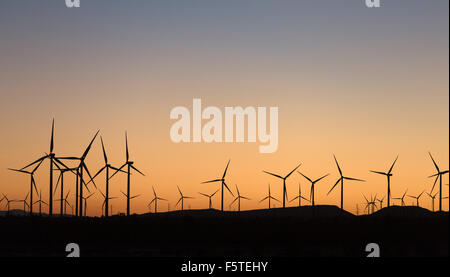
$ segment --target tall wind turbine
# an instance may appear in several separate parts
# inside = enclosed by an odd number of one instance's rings
[[[289,201],[291,202],[297,199],[298,199],[298,207],[301,207],[301,199],[302,199],[309,202],[309,200],[305,198],[301,195],[301,186],[299,181],[299,186],[298,195],[294,198]]]
[[[415,199],[416,199],[417,203],[416,201],[417,207],[421,207],[419,205],[419,200],[422,195],[424,192],[423,190],[418,196],[416,196],[408,195],[408,197]]]
[[[18,200],[15,202],[23,202],[24,206],[23,210],[25,215],[26,212],[26,207],[28,206],[30,209],[30,206],[27,202],[27,201],[29,194],[28,192],[26,196],[23,200]]]
[[[433,195],[427,192],[427,195],[431,198],[432,202],[432,210],[434,213],[435,209],[435,204],[434,206],[436,195],[437,197],[438,192],[437,192]]]
[[[341,169],[335,156],[334,154],[333,156],[338,169],[340,176],[340,177],[336,182],[334,185],[327,194],[327,195],[331,193],[332,190],[336,187],[339,182],[341,186],[341,210],[344,210],[343,206],[344,204],[343,196],[344,186],[344,180],[349,180],[356,181],[365,182],[365,180],[348,177],[343,176],[342,170]]]
[[[193,197],[188,196],[184,196],[181,191],[179,187],[177,185],[178,190],[180,194],[180,197],[178,201],[177,202],[175,208],[181,201],[181,209],[183,212],[184,208],[184,199],[193,199]]]
[[[387,178],[387,207],[390,207],[391,192],[390,187],[390,178],[392,175],[392,173],[391,173],[396,162],[398,158],[398,156],[397,156],[390,168],[388,172],[387,173],[383,172],[370,170],[370,172],[382,175],[385,175]]]
[[[408,190],[406,190],[402,196],[403,197],[393,198],[391,199],[396,200],[401,200],[401,206],[405,206],[405,203],[404,199]]]
[[[67,166],[61,162],[59,158],[55,157],[55,153],[53,152],[54,148],[54,118],[52,121],[51,137],[50,142],[50,153],[43,156],[35,161],[24,167],[20,170],[23,170],[46,159],[50,159],[50,163],[49,191],[49,215],[51,216],[53,213],[53,165],[57,163],[62,166],[66,168],[67,168]]]
[[[42,204],[49,205],[46,202],[42,200],[41,195],[42,197],[42,192],[40,192],[39,194],[38,192],[39,198],[39,200],[35,201],[33,204],[33,205],[37,203],[39,203],[39,216],[41,216],[42,212]]]
[[[224,187],[228,190],[233,197],[234,197],[234,195],[231,191],[227,185],[225,181],[225,178],[230,161],[229,159],[223,174],[222,177],[223,178],[211,180],[203,182],[202,183],[202,184],[209,183],[217,182],[221,182],[221,211],[223,211],[224,195]]]
[[[319,178],[315,180],[314,181],[309,178],[300,172],[298,171],[299,175],[300,174],[310,182],[311,182],[311,190],[310,195],[312,206],[315,206],[315,196],[314,192],[315,188],[315,184],[321,180],[329,175],[330,174],[326,174]]]
[[[134,162],[129,160],[129,154],[127,138],[127,132],[125,132],[126,146],[126,161],[111,177],[111,178],[123,168],[126,166],[127,166],[127,212],[127,216],[130,215],[130,202],[131,198],[129,197],[130,195],[130,183],[131,169],[135,170],[137,172],[143,176],[146,176],[134,166]]]
[[[83,216],[83,187],[85,186],[89,193],[89,190],[87,184],[84,180],[83,175],[83,171],[85,170],[93,184],[96,189],[96,186],[94,181],[85,162],[86,157],[90,150],[93,143],[99,132],[98,130],[83,153],[81,157],[62,157],[58,159],[74,160],[78,160],[79,164],[77,167],[77,177],[76,186],[75,209],[75,216]]]
[[[88,184],[94,179],[104,170],[106,171],[106,191],[105,189],[106,196],[104,196],[105,200],[105,217],[108,217],[109,213],[108,209],[109,205],[109,179],[111,179],[114,174],[110,177],[109,170],[111,169],[116,171],[117,172],[128,173],[115,167],[108,163],[108,158],[105,149],[103,141],[102,136],[100,136],[102,147],[103,154],[104,158],[105,166],[100,169],[94,176],[91,181],[88,182]]]
[[[67,199],[69,195],[70,191],[71,190],[69,190],[66,195],[63,199],[64,203],[64,215],[68,214],[66,212],[67,205],[69,205],[69,208],[70,206],[72,210],[73,210],[72,206],[70,204]],[[55,201],[61,201],[60,199],[56,199]]]
[[[158,197],[155,190],[153,186],[152,187],[154,195],[154,198],[150,201],[152,202],[149,202],[148,206],[149,208],[151,204],[154,203],[155,213],[156,215],[157,211],[157,201],[160,200],[165,201],[169,201],[166,199]]]
[[[243,199],[250,200],[250,199],[244,196],[240,195],[240,193],[237,185],[236,184],[237,196],[231,203],[230,206],[236,201],[238,201],[238,211],[240,211],[240,203],[241,199]]]
[[[263,202],[264,200],[268,199],[268,206],[270,210],[271,208],[270,201],[271,199],[276,201],[279,202],[280,202],[279,200],[271,196],[270,185],[269,183],[268,188],[268,196],[267,196],[261,200],[260,201],[259,203]]]
[[[41,160],[31,171],[12,169],[8,169],[14,171],[18,172],[23,173],[30,175],[30,192],[29,190],[30,198],[30,205],[29,203],[30,210],[29,212],[31,216],[32,214],[33,192],[33,186],[35,190],[37,194],[38,193],[34,177],[34,174],[41,164],[42,164],[43,160]]]
[[[209,195],[208,194],[200,193],[200,192],[198,193],[208,198],[209,200],[209,209],[212,209],[212,198],[219,190],[219,189],[217,190],[213,193]]]
[[[84,215],[86,218],[87,210],[87,200],[95,193],[91,193],[91,194],[85,197],[83,197],[84,203]]]
[[[433,186],[431,190],[431,194],[433,192],[437,179],[439,179],[439,211],[442,211],[442,176],[449,173],[449,170],[445,170],[441,171],[438,166],[431,154],[429,151],[430,158],[431,158],[436,169],[436,171],[437,173],[430,176],[428,177],[436,177]]]
[[[301,166],[301,162],[300,164],[284,177],[281,176],[267,171],[262,171],[265,173],[276,177],[283,180],[283,200],[282,205],[283,203],[283,208],[285,208],[285,202],[287,199],[286,179],[299,167]]]

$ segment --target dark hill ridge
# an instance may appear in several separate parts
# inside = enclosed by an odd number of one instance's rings
[[[366,255],[365,246],[369,243],[379,243],[383,256],[448,256],[448,233],[449,221],[448,212],[434,213],[418,207],[393,207],[385,208],[371,215],[355,216],[334,206],[306,206],[298,208],[245,211],[241,212],[221,212],[217,210],[198,210],[174,211],[166,213],[125,216],[115,216],[107,218],[78,218],[71,216],[40,216],[0,216],[0,256],[66,256],[65,247],[68,243],[74,242],[80,244],[82,256],[166,256],[199,257],[217,256],[224,257],[281,257],[286,256],[309,257],[313,256],[340,257],[361,257]]]

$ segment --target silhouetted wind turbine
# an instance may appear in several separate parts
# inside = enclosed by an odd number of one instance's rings
[[[30,209],[30,205],[25,201],[28,199],[29,193],[27,193],[26,197],[22,200],[17,200],[17,202],[23,202],[24,206],[23,210],[25,215],[26,212],[26,207],[27,205]]]
[[[106,197],[104,193],[103,195],[103,192],[99,189],[98,191],[100,192],[104,199],[103,203],[102,204],[102,215],[103,217],[106,213],[105,214],[106,207],[106,203],[107,201],[106,201],[108,198],[108,201],[113,199],[115,199],[118,197]],[[111,209],[111,213],[112,215],[112,211]],[[112,204],[111,207],[112,209]]]
[[[375,174],[385,175],[387,178],[387,186],[388,184],[387,191],[387,207],[390,207],[390,200],[391,196],[390,189],[390,178],[392,175],[392,173],[391,173],[396,162],[398,158],[398,156],[397,156],[390,168],[388,172],[387,173],[383,172],[370,170],[370,172],[377,173]]]
[[[67,166],[61,162],[59,158],[55,157],[55,155],[53,151],[54,149],[54,118],[52,121],[51,139],[50,142],[50,153],[45,155],[21,169],[22,170],[42,161],[48,158],[50,161],[50,167],[49,172],[50,170],[49,187],[49,215],[51,216],[53,213],[53,165],[57,163],[62,166],[66,168],[67,168]]]
[[[232,202],[231,201],[230,208],[232,204],[236,201],[238,201],[238,211],[240,211],[240,203],[241,199],[243,199],[250,200],[250,199],[244,196],[241,196],[237,185],[236,184],[237,196]]]
[[[422,195],[424,192],[423,190],[418,196],[416,196],[408,195],[408,197],[416,199],[417,202],[415,203],[417,203],[417,207],[421,207],[419,205],[419,200]]]
[[[154,194],[154,198],[150,201],[152,202],[149,202],[148,206],[149,208],[151,204],[154,203],[155,213],[156,215],[157,211],[157,202],[158,200],[169,201],[166,199],[158,197],[155,191],[153,186],[152,185],[153,192]]]
[[[109,205],[109,180],[114,174],[110,177],[109,174],[109,169],[115,170],[117,172],[121,171],[119,172],[128,173],[126,172],[121,170],[109,164],[103,141],[102,136],[100,136],[102,147],[103,154],[104,158],[105,166],[100,169],[94,176],[92,179],[95,179],[104,169],[106,172],[106,188],[105,192],[106,196],[104,196],[105,200],[105,217],[108,217],[109,213],[108,209]],[[92,180],[87,183],[89,184]]]
[[[44,205],[49,205],[46,202],[41,199],[42,193],[41,191],[39,194],[38,192],[39,197],[39,200],[35,201],[33,204],[39,203],[39,215],[43,214],[42,213],[42,203],[46,204]]]
[[[383,207],[383,202],[385,197],[384,197],[380,199],[377,199],[378,202],[379,200],[380,205],[380,209],[384,208]]]
[[[221,182],[221,211],[223,211],[224,191],[224,187],[227,188],[227,189],[234,198],[234,195],[229,188],[225,182],[225,178],[230,161],[231,160],[229,160],[223,174],[221,179],[217,179],[208,181],[202,182],[202,184],[216,182]]]
[[[83,197],[84,203],[84,216],[86,216],[87,212],[87,200],[95,193],[91,193],[91,194],[85,197]]]
[[[37,194],[38,193],[34,177],[34,174],[38,168],[39,168],[43,161],[42,159],[37,165],[37,166],[32,169],[34,170],[28,171],[22,169],[20,170],[8,168],[10,170],[18,172],[23,173],[30,175],[30,192],[29,190],[30,198],[30,206],[29,204],[30,210],[29,212],[31,216],[32,215],[32,211],[33,195],[33,186],[35,190]],[[24,210],[25,212],[25,209]]]
[[[10,209],[10,203],[15,202],[19,202],[16,200],[12,200],[8,199],[8,197],[4,194],[2,195],[4,196],[3,199],[4,199],[8,202],[6,202],[7,208],[7,215],[9,215]]]
[[[436,169],[436,174],[429,176],[430,177],[436,177],[433,186],[431,190],[431,194],[433,191],[437,180],[439,177],[439,211],[442,211],[442,176],[449,173],[449,170],[447,170],[441,171],[438,166],[431,154],[429,151],[430,158],[431,158]]]
[[[73,209],[69,202],[67,201],[68,195],[69,197],[70,190],[69,190],[66,195],[63,199],[64,203],[64,215],[68,214],[66,212],[67,205],[69,205],[70,208],[71,206],[72,212],[73,215]],[[61,201],[61,199],[55,199],[55,201]]]
[[[327,195],[331,193],[331,192],[337,185],[340,181],[341,187],[341,210],[344,210],[343,206],[344,204],[343,196],[344,184],[344,180],[351,180],[356,181],[365,182],[365,180],[348,177],[343,176],[342,170],[341,169],[335,156],[334,154],[333,156],[338,169],[340,176],[340,177],[336,182],[332,188],[331,188],[327,194]]]
[[[366,201],[366,208],[364,208],[368,210],[368,215],[370,211],[370,207],[372,207],[372,212],[370,213],[373,213],[376,206],[376,194],[374,198],[372,196],[370,197],[370,201],[363,195]]]
[[[299,181],[299,188],[298,195],[294,198],[289,201],[291,202],[297,199],[298,199],[298,207],[301,207],[301,199],[305,200],[309,202],[309,200],[305,198],[301,195],[301,186]]]
[[[269,183],[268,188],[268,196],[267,196],[261,200],[260,201],[259,203],[263,202],[264,200],[268,199],[269,209],[271,209],[270,200],[272,199],[278,202],[280,202],[279,200],[271,196],[270,185]]]
[[[93,184],[96,189],[96,186],[94,181],[85,162],[86,157],[90,150],[93,143],[99,132],[98,130],[83,153],[81,157],[62,157],[58,159],[78,160],[79,164],[77,168],[77,176],[76,187],[75,210],[75,215],[83,216],[83,185],[90,192],[86,182],[84,181],[83,174],[83,170],[85,170]]]
[[[130,194],[126,194],[122,191],[120,192],[126,197],[127,201],[127,207],[129,207],[129,201],[140,196],[140,194],[133,196],[128,195]],[[127,217],[129,214],[129,209],[127,209]]]
[[[325,174],[325,175],[315,180],[314,181],[309,178],[300,172],[298,171],[299,175],[300,174],[310,182],[311,182],[311,190],[310,195],[312,206],[315,206],[315,193],[314,195],[315,184],[321,180],[329,175],[330,174]]]
[[[401,206],[405,206],[405,202],[404,199],[408,190],[406,190],[402,197],[396,198],[391,198],[397,200],[401,200]]]
[[[63,197],[64,189],[64,173],[69,172],[71,172],[77,176],[77,172],[76,174],[78,168],[62,168],[55,164],[57,167],[56,171],[57,170],[61,172],[60,173],[53,193],[55,194],[59,184],[61,183],[60,192],[60,213],[62,216],[63,212],[63,207],[64,201]]]
[[[212,209],[212,198],[219,190],[219,189],[217,190],[213,193],[210,195],[198,192],[200,193],[198,194],[204,195],[202,196],[208,197],[209,201],[209,209]]]
[[[127,166],[127,194],[127,215],[130,215],[130,202],[131,198],[129,197],[130,193],[130,181],[131,169],[133,169],[142,175],[145,176],[145,175],[134,166],[133,167],[134,162],[129,160],[129,154],[127,138],[127,132],[125,132],[126,144],[126,161],[111,177],[111,178],[117,173],[124,167]]]
[[[177,185],[178,190],[180,194],[180,197],[178,201],[177,202],[175,208],[180,202],[181,200],[181,209],[183,212],[184,208],[184,199],[193,199],[193,197],[186,196],[185,197],[182,193],[179,187]]]
[[[301,162],[300,164],[284,177],[281,176],[267,171],[262,171],[265,173],[276,177],[283,180],[283,200],[282,205],[283,203],[283,208],[285,208],[285,202],[287,199],[287,195],[286,180],[297,168],[301,166]]]
[[[431,194],[427,192],[427,195],[431,198],[432,202],[432,211],[434,212],[435,210],[434,205],[435,199],[438,193],[437,191],[434,195],[431,195]]]

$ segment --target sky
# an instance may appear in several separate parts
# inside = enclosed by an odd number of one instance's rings
[[[449,169],[449,2],[442,0],[413,0],[383,1],[380,8],[367,8],[362,0],[335,1],[199,0],[181,1],[81,0],[81,8],[66,8],[64,0],[0,0],[0,153],[0,191],[12,199],[23,199],[29,190],[29,177],[6,169],[20,168],[49,151],[51,123],[55,118],[55,151],[57,156],[81,155],[95,132],[99,129],[111,163],[117,167],[125,162],[125,131],[127,131],[131,159],[146,176],[131,175],[131,195],[141,195],[132,201],[131,210],[136,213],[148,212],[147,204],[153,198],[152,187],[169,203],[158,203],[159,211],[173,210],[178,199],[177,184],[185,194],[196,198],[185,202],[185,208],[207,208],[209,200],[198,193],[214,193],[220,184],[200,184],[204,181],[221,177],[227,162],[231,160],[226,182],[235,193],[237,184],[241,194],[252,199],[241,203],[241,210],[267,208],[267,203],[258,203],[266,195],[269,182],[273,197],[282,200],[282,181],[261,172],[265,170],[284,175],[301,163],[299,170],[312,179],[331,174],[316,185],[316,204],[339,205],[340,189],[326,194],[339,177],[333,157],[335,153],[345,175],[367,180],[363,183],[347,182],[344,188],[344,208],[353,213],[364,208],[364,196],[386,196],[386,179],[368,170],[387,171],[398,154],[398,160],[393,171],[391,191],[393,197],[399,197],[407,188],[409,195],[431,190],[435,170],[427,151],[432,153],[441,169]],[[203,106],[279,107],[279,150],[270,154],[258,153],[259,143],[172,143],[169,129],[175,121],[168,117],[172,108],[183,105],[191,110],[193,98],[201,98]],[[126,177],[118,175],[111,182],[113,213],[125,212],[125,199],[120,191],[126,191]],[[309,182],[296,171],[287,181],[288,199],[295,197],[299,182],[305,197],[309,198]],[[86,161],[92,174],[104,165],[100,141],[96,139]],[[36,172],[36,182],[44,200],[48,201],[48,161]],[[88,215],[101,216],[102,195],[91,187],[94,194],[88,201]],[[70,191],[69,202],[73,203],[74,177],[67,177],[65,188]],[[233,198],[225,192],[225,208],[232,211],[236,206],[228,207]],[[431,209],[431,198],[423,196],[420,205]],[[98,188],[104,192],[104,174],[95,180]],[[220,196],[212,199],[214,208],[220,208]],[[448,186],[443,186],[443,196],[448,196]],[[15,203],[10,207],[21,209],[23,204]],[[448,211],[448,200],[444,200],[443,208]],[[416,200],[407,197],[408,206]],[[448,184],[448,174],[442,182]]]

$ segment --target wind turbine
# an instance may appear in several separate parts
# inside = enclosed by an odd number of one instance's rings
[[[404,199],[408,190],[406,190],[402,197],[396,198],[392,198],[394,201],[394,199],[397,200],[401,200],[401,206],[405,206],[405,202]]]
[[[276,177],[283,180],[283,200],[282,205],[283,203],[283,208],[285,208],[285,202],[287,199],[286,179],[299,167],[301,166],[301,162],[300,164],[284,177],[281,176],[267,171],[262,171],[265,173]]]
[[[42,208],[42,203],[46,205],[49,205],[46,202],[41,199],[42,193],[41,191],[39,194],[38,192],[39,198],[39,200],[35,201],[33,204],[33,205],[37,203],[39,203],[39,214],[41,217],[42,212],[41,214]]]
[[[106,203],[108,199],[108,201],[110,200],[118,198],[116,197],[106,197],[104,193],[103,195],[103,193],[99,188],[99,191],[103,197],[104,199],[103,203],[102,204],[102,216],[106,214]],[[112,213],[112,209],[111,210],[111,215]],[[111,207],[112,208],[112,204]]]
[[[63,205],[64,199],[63,201],[64,185],[64,173],[69,172],[71,172],[77,176],[77,174],[76,172],[78,168],[62,168],[55,164],[58,167],[55,170],[61,171],[60,172],[55,188],[53,193],[55,194],[58,187],[59,183],[61,183],[60,194],[60,213],[62,216],[63,212]]]
[[[250,200],[250,199],[244,196],[241,196],[237,185],[236,184],[237,196],[232,202],[231,201],[230,208],[232,204],[236,201],[238,201],[238,211],[240,211],[240,203],[241,199],[243,199]]]
[[[437,191],[434,195],[433,195],[427,192],[427,195],[431,198],[432,202],[432,209],[433,213],[435,211],[434,206],[435,199],[438,193]]]
[[[271,209],[270,200],[272,199],[278,202],[280,202],[279,200],[271,196],[270,185],[269,183],[268,188],[268,196],[267,196],[261,200],[260,201],[259,203],[263,202],[264,200],[268,199],[269,209]]]
[[[66,168],[67,168],[67,166],[61,162],[59,158],[55,157],[55,153],[53,152],[54,148],[54,118],[52,121],[51,137],[50,144],[50,153],[43,156],[35,161],[24,167],[20,170],[23,170],[46,159],[50,159],[50,166],[49,173],[50,171],[49,184],[49,215],[51,216],[53,213],[53,166],[54,164],[58,164]]]
[[[104,170],[106,171],[106,191],[105,189],[106,196],[104,196],[105,200],[105,217],[108,217],[109,213],[108,209],[109,205],[108,206],[109,200],[109,180],[114,174],[110,177],[109,170],[111,169],[116,171],[117,172],[121,171],[119,172],[128,173],[126,172],[121,170],[109,164],[103,141],[102,136],[100,136],[102,147],[105,165],[105,166],[100,169],[94,176],[91,181],[88,182],[88,184],[94,179]]]
[[[224,186],[230,193],[234,198],[234,194],[231,191],[227,185],[225,181],[225,178],[230,161],[230,159],[227,164],[224,172],[221,179],[216,179],[208,181],[202,182],[202,184],[209,183],[217,182],[221,182],[221,211],[223,211],[224,192]]]
[[[111,178],[123,168],[126,166],[127,166],[127,212],[127,216],[130,215],[130,202],[131,198],[129,197],[130,193],[130,181],[131,169],[133,169],[142,175],[145,176],[145,175],[134,166],[134,162],[129,160],[129,154],[127,138],[127,132],[125,132],[126,146],[126,161],[111,177]]]
[[[315,180],[314,181],[309,178],[300,172],[298,171],[299,175],[300,174],[310,182],[311,182],[311,190],[310,195],[312,206],[315,206],[315,196],[314,192],[315,184],[321,180],[329,175],[330,174],[326,174],[319,178]]]
[[[73,209],[69,202],[67,201],[68,195],[69,197],[70,190],[69,190],[66,195],[63,199],[64,203],[64,215],[68,214],[66,212],[67,205],[69,205],[70,208],[71,206],[72,212],[73,215]],[[61,199],[57,199],[54,201],[61,201]]]
[[[86,218],[87,210],[87,200],[95,193],[91,193],[91,194],[85,197],[83,197],[84,203],[84,215]]]
[[[29,194],[28,192],[26,196],[23,200],[18,200],[15,202],[23,202],[24,204],[24,208],[23,210],[25,215],[26,211],[26,207],[27,205],[30,209],[30,205],[27,203],[26,199],[27,201]]]
[[[130,194],[126,194],[122,191],[120,192],[126,197],[127,201],[127,217],[129,214],[129,201],[140,196],[140,194],[133,196],[128,195]]]
[[[344,210],[343,206],[344,204],[343,196],[344,184],[344,180],[351,180],[356,181],[365,182],[365,180],[348,177],[343,176],[342,170],[341,169],[335,156],[334,154],[333,156],[338,169],[340,176],[340,177],[336,182],[334,185],[327,194],[328,195],[330,194],[332,190],[336,187],[339,182],[340,182],[341,186],[341,210]]]
[[[31,171],[27,171],[22,169],[20,170],[8,168],[10,170],[18,172],[23,173],[30,175],[30,192],[29,190],[30,198],[30,206],[29,204],[30,210],[30,215],[32,215],[32,211],[33,195],[33,186],[35,190],[37,194],[38,193],[34,177],[34,174],[38,168],[39,168],[43,161],[42,159]],[[24,210],[25,212],[25,209]]]
[[[442,176],[449,173],[449,170],[447,170],[441,171],[438,166],[431,154],[429,151],[430,158],[431,158],[436,169],[436,174],[429,176],[430,177],[436,177],[433,186],[431,190],[431,194],[433,192],[437,179],[439,179],[439,211],[442,211]]]
[[[198,192],[202,195],[209,198],[209,209],[212,209],[212,198],[219,190],[219,189],[217,190],[213,193],[210,195]]]
[[[15,202],[19,202],[16,200],[12,200],[8,199],[8,198],[4,193],[3,196],[3,200],[4,198],[7,202],[6,201],[7,209],[7,215],[9,215],[10,209],[10,203]]]
[[[379,200],[380,205],[380,209],[384,208],[383,207],[383,202],[385,197],[384,197],[380,199],[377,199],[378,202]]]
[[[423,190],[418,196],[407,195],[408,197],[416,199],[417,203],[416,201],[417,204],[417,207],[421,207],[419,205],[419,200],[422,195],[424,192]]]
[[[157,202],[158,200],[169,201],[166,199],[158,197],[155,191],[153,185],[152,187],[154,195],[154,197],[151,201],[150,203],[149,201],[148,207],[150,207],[150,206],[154,201],[155,215],[157,212]]]
[[[298,207],[301,207],[301,199],[305,200],[309,202],[309,200],[305,198],[301,195],[301,186],[299,181],[299,188],[298,195],[294,198],[291,200],[289,201],[291,202],[297,199],[298,199]]]
[[[62,157],[58,159],[74,160],[78,160],[79,164],[77,168],[76,195],[75,200],[75,215],[83,216],[83,185],[90,192],[84,180],[83,175],[83,170],[85,170],[92,182],[96,189],[96,186],[94,181],[85,162],[86,157],[90,150],[93,143],[99,132],[98,130],[83,153],[81,157]]]
[[[193,199],[193,197],[186,196],[185,197],[182,193],[179,187],[177,185],[178,190],[180,194],[180,197],[178,201],[177,202],[175,208],[180,202],[181,200],[181,209],[183,212],[184,208],[184,199]]]
[[[397,156],[390,168],[388,172],[387,173],[383,172],[370,170],[370,172],[382,175],[385,175],[387,178],[387,186],[388,184],[387,191],[387,207],[390,207],[390,201],[391,197],[390,188],[390,178],[392,175],[392,173],[391,173],[396,162],[398,158],[398,156]]]
[[[376,206],[376,194],[374,198],[372,196],[370,197],[370,201],[363,195],[366,201],[366,208],[364,208],[368,210],[368,215],[370,211],[370,208],[372,208],[372,212],[370,213],[374,213],[374,210]]]

